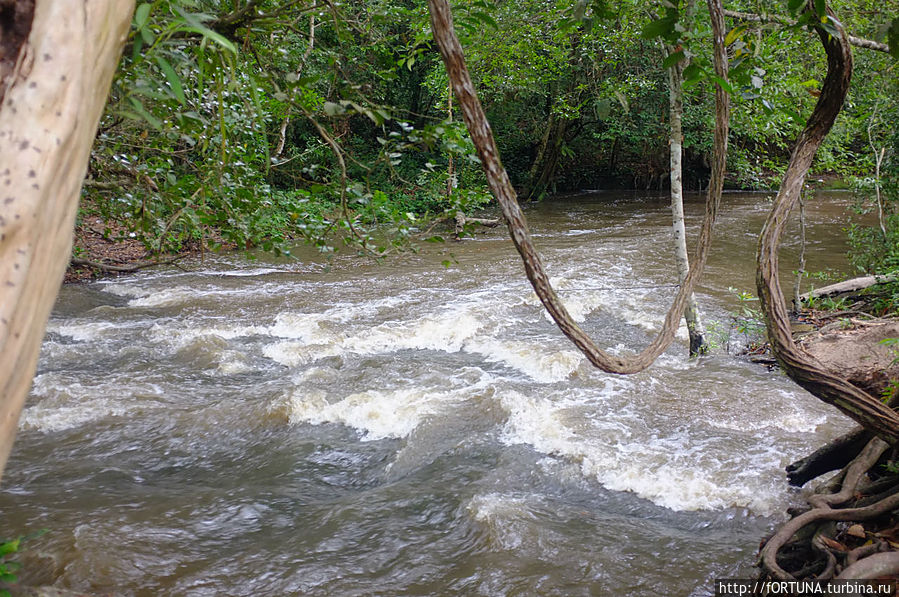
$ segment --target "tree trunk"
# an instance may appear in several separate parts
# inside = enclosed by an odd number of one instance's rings
[[[568,120],[551,114],[548,121],[546,131],[541,141],[541,145],[536,158],[529,172],[527,181],[521,198],[526,201],[539,200],[543,197],[553,180],[561,153],[562,146],[567,130]]]
[[[795,146],[780,189],[760,235],[758,254],[757,286],[772,352],[789,377],[821,400],[835,406],[849,416],[890,443],[899,442],[899,415],[874,397],[831,373],[796,345],[792,336],[786,304],[778,276],[779,266],[778,248],[790,213],[799,199],[806,176],[818,148],[831,128],[842,106],[849,87],[852,70],[852,56],[846,35],[838,21],[834,17],[830,23],[839,29],[840,36],[832,36],[820,26],[816,28],[827,55],[828,69],[817,104]],[[814,4],[810,2],[806,10],[815,11]]]
[[[683,201],[682,166],[683,136],[682,129],[683,107],[683,65],[679,62],[668,69],[669,88],[670,128],[669,148],[670,154],[670,186],[671,206],[673,223],[672,227],[675,259],[679,282],[683,283],[689,271],[689,261],[686,240]],[[692,292],[687,298],[684,316],[689,336],[689,355],[694,356],[708,353],[708,347],[694,294]],[[669,54],[674,52],[674,48],[669,48]]]
[[[514,190],[502,165],[492,131],[474,89],[453,24],[450,8],[446,0],[428,0],[433,35],[440,52],[469,133],[475,146],[489,185],[501,208],[513,242],[522,259],[528,279],[547,311],[561,330],[587,358],[593,365],[607,372],[620,374],[635,373],[646,369],[672,342],[689,295],[700,278],[707,256],[723,185],[728,129],[728,95],[722,87],[716,86],[716,114],[714,162],[704,218],[693,266],[677,294],[666,316],[660,332],[640,353],[629,356],[610,353],[599,348],[572,318],[552,286],[530,234]],[[721,18],[714,19],[716,57],[715,62],[716,75],[723,80],[727,80],[727,63],[720,0],[708,0],[710,9]]]
[[[0,111],[0,165],[4,191],[0,203],[0,476],[12,447],[22,405],[30,388],[46,324],[70,256],[77,205],[93,140],[135,5],[132,0],[36,0],[27,40],[12,48],[6,29],[2,33],[3,56],[14,64],[0,88],[5,90]]]

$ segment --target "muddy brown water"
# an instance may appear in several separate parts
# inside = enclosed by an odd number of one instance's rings
[[[797,498],[781,473],[785,465],[849,427],[849,422],[780,375],[720,351],[694,362],[686,359],[685,335],[646,372],[621,378],[593,370],[545,316],[502,229],[462,243],[435,244],[377,265],[348,255],[326,260],[302,248],[297,261],[225,256],[192,265],[191,271],[163,270],[63,289],[49,326],[37,374],[0,494],[4,535],[50,529],[32,544],[42,563],[32,569],[33,579],[94,593],[125,595],[708,595],[714,578],[748,576],[759,540]],[[664,199],[605,191],[557,199],[526,208],[532,231],[571,311],[602,344],[620,352],[644,345],[659,326],[677,280],[669,252],[669,214]],[[728,287],[753,291],[755,240],[768,204],[763,194],[727,194],[714,250],[699,298],[706,320],[726,329],[729,312],[739,307]],[[843,235],[848,196],[820,195],[810,206],[809,270],[846,269]],[[689,231],[695,236],[701,207],[694,197],[688,205]],[[791,269],[796,242],[785,249],[785,269]]]

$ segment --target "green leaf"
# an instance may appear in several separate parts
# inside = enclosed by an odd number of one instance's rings
[[[161,56],[157,56],[156,61],[163,73],[177,100],[183,105],[187,103],[181,81],[171,64]]]
[[[727,34],[725,38],[725,45],[728,46],[730,45],[740,37],[741,37],[745,30],[745,26],[739,26],[730,30]]]
[[[717,84],[725,91],[732,94],[735,93],[735,89],[730,82],[716,75],[710,75],[710,79]]]
[[[133,42],[132,53],[132,61],[136,63],[140,60],[141,56],[141,52],[143,45],[143,39],[141,36],[137,36]]]
[[[806,0],[788,0],[788,8],[791,13],[794,14],[804,5]]]
[[[198,33],[206,39],[216,43],[226,50],[234,54],[237,54],[237,49],[232,42],[217,32],[209,28],[199,24],[195,25],[186,26],[176,29],[180,31]]]
[[[641,32],[641,37],[645,39],[653,39],[657,37],[663,37],[674,31],[675,19],[670,17],[667,17],[651,21],[644,26]]]
[[[814,0],[814,5],[815,11],[819,17],[823,19],[826,15],[826,0]]]
[[[135,96],[130,96],[129,100],[137,114],[152,127],[158,131],[162,131],[162,124],[160,120],[148,112],[141,102]]]
[[[152,7],[152,3],[144,3],[137,7],[134,17],[134,27],[139,30],[144,28],[148,21],[149,14]]]
[[[701,68],[695,64],[689,64],[684,70],[683,75],[685,82],[695,82],[699,80],[703,74],[703,72]]]
[[[144,43],[148,45],[152,45],[155,40],[155,35],[151,32],[149,28],[141,28],[140,31],[140,36]]]
[[[840,36],[840,32],[836,26],[837,22],[830,17],[826,16],[821,18],[821,27],[830,35],[837,38]]]
[[[671,54],[663,61],[662,66],[663,69],[667,69],[672,67],[680,62],[685,58],[685,54],[683,50],[680,50]]]
[[[0,556],[4,556],[12,553],[16,553],[20,547],[21,537],[13,540],[0,543]]]
[[[485,12],[481,11],[472,11],[471,15],[496,30],[500,29],[496,20],[492,16]]]

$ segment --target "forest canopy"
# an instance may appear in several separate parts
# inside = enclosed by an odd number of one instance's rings
[[[92,155],[81,214],[102,216],[107,236],[137,236],[152,254],[178,250],[187,245],[259,247],[280,252],[301,236],[328,251],[343,244],[381,254],[413,237],[430,239],[432,222],[482,208],[491,201],[473,147],[450,96],[447,77],[433,43],[425,4],[384,1],[346,4],[261,0],[240,1],[161,0],[139,4]],[[641,3],[464,0],[453,5],[456,30],[511,179],[523,199],[538,200],[558,191],[616,187],[662,190],[668,177],[668,69],[685,58],[684,175],[687,188],[700,189],[708,185],[712,135],[714,82],[708,17],[683,15],[670,3],[651,9]],[[796,21],[797,3],[732,10],[727,41],[732,71],[732,111],[727,185],[750,189],[777,187],[792,145],[819,93],[826,60],[808,27]],[[886,52],[856,48],[856,77],[838,122],[817,155],[812,175],[840,179],[863,193],[860,211],[874,209],[874,187],[883,188],[884,229],[852,228],[858,268],[872,270],[894,264],[897,130],[895,58]],[[850,34],[883,46],[896,32],[891,7],[866,1],[841,4],[837,16]],[[673,53],[666,52],[666,39],[677,43]]]

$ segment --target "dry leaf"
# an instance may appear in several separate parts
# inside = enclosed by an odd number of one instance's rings
[[[828,547],[835,550],[840,551],[850,551],[847,547],[841,543],[835,540],[825,536],[820,537],[821,542]]]
[[[853,524],[846,530],[846,534],[855,537],[865,539],[866,535],[865,531],[862,525],[858,524]]]

